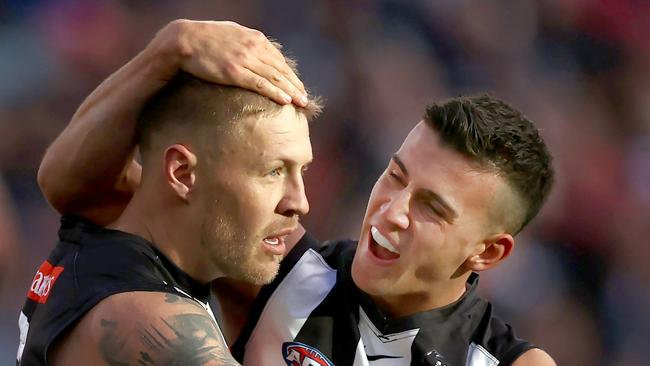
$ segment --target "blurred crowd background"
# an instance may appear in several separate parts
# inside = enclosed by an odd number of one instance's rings
[[[303,222],[321,239],[357,236],[371,186],[412,126],[420,119],[427,104],[446,97],[487,91],[512,103],[536,122],[556,159],[557,179],[554,193],[537,219],[521,234],[514,254],[499,268],[481,277],[482,291],[523,336],[544,347],[560,365],[650,365],[650,242],[650,149],[650,3],[646,0],[425,0],[202,1],[0,0],[0,358],[3,365],[13,363],[18,339],[17,317],[36,269],[55,243],[59,217],[41,197],[35,175],[46,147],[66,125],[79,103],[106,77],[142,49],[158,29],[174,18],[227,19],[258,29],[282,43],[287,53],[298,59],[302,77],[309,89],[327,100],[325,113],[310,126],[316,159],[305,180],[312,210]]]

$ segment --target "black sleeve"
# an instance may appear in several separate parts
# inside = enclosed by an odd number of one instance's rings
[[[493,315],[490,320],[489,331],[490,336],[485,345],[487,349],[499,359],[499,365],[507,366],[512,364],[515,360],[525,352],[531,349],[538,347],[523,339],[517,337],[512,327],[497,316]]]

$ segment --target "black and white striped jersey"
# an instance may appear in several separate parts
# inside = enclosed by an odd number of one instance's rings
[[[468,290],[460,300],[445,307],[395,319],[385,316],[369,297],[354,285],[350,273],[356,242],[349,241],[327,242],[323,247],[307,233],[282,262],[279,274],[272,284],[264,287],[253,306],[249,320],[240,337],[232,348],[233,356],[245,365],[267,366],[397,366],[414,365],[483,366],[510,365],[519,355],[535,346],[516,337],[511,327],[494,315],[491,305],[477,295],[478,275],[472,274],[468,282]]]
[[[203,305],[208,313],[212,314],[208,304],[210,293],[209,285],[199,283],[173,264],[143,238],[120,231],[105,229],[77,217],[63,215],[59,232],[60,240],[48,258],[37,271],[27,295],[27,299],[19,317],[20,338],[17,359],[17,365],[47,365],[47,350],[52,342],[101,300],[118,293],[133,291],[152,291],[172,293],[195,300]]]

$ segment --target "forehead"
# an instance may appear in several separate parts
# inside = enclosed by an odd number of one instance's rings
[[[403,163],[408,172],[409,178],[417,188],[426,189],[433,191],[451,201],[454,205],[485,207],[501,187],[503,183],[502,179],[494,173],[482,168],[475,162],[444,144],[435,131],[424,122],[420,122],[413,128],[396,154]]]
[[[256,159],[275,159],[292,161],[303,164],[312,159],[312,153],[307,119],[303,114],[298,112],[291,106],[283,106],[279,112],[267,116],[259,115],[248,116],[239,122],[238,132],[232,141],[236,146],[235,150]]]

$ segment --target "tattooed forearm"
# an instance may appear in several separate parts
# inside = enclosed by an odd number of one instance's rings
[[[116,331],[120,325],[115,321],[103,319],[101,324],[105,329],[104,337],[100,343],[101,353],[105,361],[110,365],[127,365],[131,364],[144,366],[159,365],[198,365],[221,365],[230,366],[239,365],[232,357],[214,321],[206,314],[184,313],[168,316],[147,324],[138,323],[133,330],[132,334]],[[127,341],[136,343],[127,345]]]

